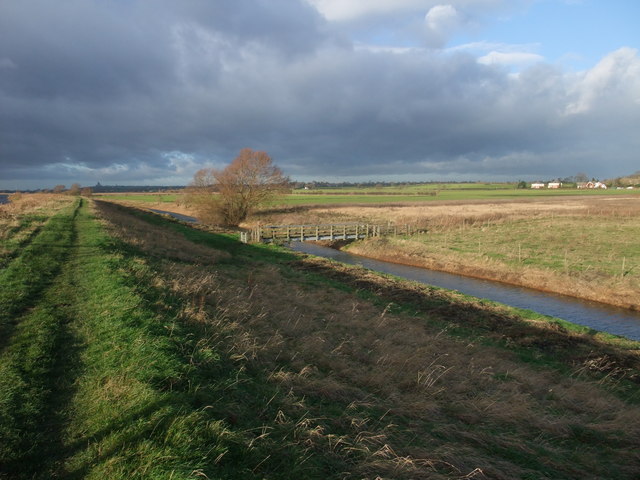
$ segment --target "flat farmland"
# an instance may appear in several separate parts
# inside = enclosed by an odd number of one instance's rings
[[[627,196],[637,192],[625,190],[610,190],[546,189],[542,190],[518,189],[514,185],[497,183],[491,184],[461,184],[444,183],[440,184],[424,184],[403,186],[369,187],[349,187],[302,190],[295,190],[274,200],[270,205],[262,206],[267,210],[278,207],[328,205],[367,204],[425,203],[449,201],[540,199],[564,197],[576,197]],[[112,193],[107,194],[96,194],[96,198],[149,206],[156,205],[152,208],[172,206],[189,209],[183,199],[183,193]]]
[[[636,309],[640,304],[640,227],[640,197],[583,198],[553,201],[514,203],[474,203],[421,208],[369,209],[337,209],[336,213],[344,215],[363,215],[378,221],[395,218],[397,222],[419,224],[428,233],[411,237],[374,239],[354,244],[348,247],[351,252],[376,258],[510,283]]]

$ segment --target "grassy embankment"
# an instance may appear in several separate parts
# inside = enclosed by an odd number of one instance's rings
[[[537,210],[528,213],[517,210],[501,214],[500,205],[492,205],[464,215],[444,214],[423,219],[422,224],[429,230],[427,234],[406,238],[385,238],[366,241],[348,247],[351,252],[381,259],[496,280],[579,297],[629,308],[640,309],[640,244],[637,240],[640,236],[640,202],[634,198],[596,202],[564,204],[537,206]]]
[[[157,217],[101,203],[95,213],[86,204],[63,207],[28,244],[23,244],[0,274],[4,292],[2,308],[6,340],[0,358],[0,431],[4,440],[0,452],[0,477],[9,478],[379,478],[635,478],[640,465],[636,447],[640,441],[640,367],[638,343],[595,336],[589,330],[567,331],[562,325],[456,295],[316,259],[295,256],[276,248],[240,245],[233,238],[200,231]],[[42,274],[38,282],[29,282],[35,268]],[[22,287],[24,295],[10,293]]]

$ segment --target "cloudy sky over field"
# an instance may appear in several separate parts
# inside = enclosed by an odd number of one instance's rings
[[[529,180],[571,176],[581,172],[604,179],[640,170],[640,2],[634,0],[175,0],[0,0],[0,189],[51,187],[57,184],[187,184],[201,166],[223,167],[244,147],[267,151],[287,174],[298,180]]]

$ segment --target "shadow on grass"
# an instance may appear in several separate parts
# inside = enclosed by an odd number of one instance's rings
[[[563,325],[553,322],[534,324],[520,317],[480,303],[454,299],[441,289],[437,290],[408,281],[403,281],[357,267],[353,267],[323,259],[303,256],[273,245],[250,245],[239,242],[237,236],[216,234],[160,216],[136,210],[135,214],[156,225],[165,225],[182,234],[191,241],[229,252],[233,257],[220,263],[246,267],[253,262],[262,262],[276,265],[289,276],[304,275],[306,280],[321,286],[353,290],[372,301],[386,305],[390,302],[407,311],[418,311],[433,328],[447,328],[450,334],[476,341],[480,339],[484,342],[516,352],[524,361],[572,375],[577,371],[598,380],[609,379],[616,383],[616,391],[629,401],[640,402],[637,386],[640,382],[640,361],[634,353],[639,343],[633,341],[629,348],[606,344],[594,337],[601,332],[591,329],[579,334],[567,330]],[[606,355],[609,360],[600,370],[580,368],[586,364],[592,364],[593,356]]]

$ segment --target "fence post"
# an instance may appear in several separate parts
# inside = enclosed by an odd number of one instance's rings
[[[316,241],[319,241],[319,226],[316,226]]]
[[[301,226],[300,239],[301,242],[304,242],[304,226]]]
[[[333,242],[334,238],[334,229],[332,224],[330,227],[330,238]]]

